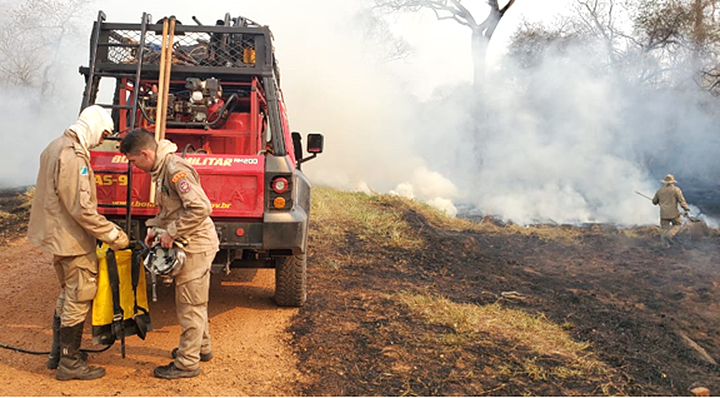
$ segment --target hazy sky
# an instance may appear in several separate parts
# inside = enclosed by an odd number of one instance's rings
[[[64,63],[59,73],[64,86],[63,101],[50,109],[43,109],[41,118],[37,106],[38,98],[22,91],[4,93],[1,111],[9,122],[2,137],[3,143],[13,142],[18,150],[0,162],[0,185],[19,185],[32,183],[35,179],[37,158],[44,145],[75,120],[81,99],[83,80],[77,72],[77,66],[87,65],[89,34],[98,9],[106,13],[109,22],[138,22],[143,12],[149,12],[155,20],[172,14],[185,23],[193,23],[191,17],[195,16],[204,23],[211,24],[229,12],[234,16],[239,14],[271,27],[275,37],[276,53],[281,64],[284,90],[291,119],[291,128],[302,132],[320,131],[326,134],[329,153],[307,165],[308,173],[326,168],[324,158],[348,158],[337,150],[339,144],[367,143],[366,155],[357,158],[360,164],[382,156],[381,141],[371,142],[372,134],[358,134],[353,129],[363,126],[369,130],[378,124],[387,125],[390,103],[410,94],[426,99],[438,86],[470,80],[472,67],[469,56],[469,35],[467,29],[449,22],[437,23],[431,13],[399,16],[390,27],[412,44],[412,55],[403,61],[390,64],[377,64],[378,50],[364,40],[363,30],[357,23],[357,13],[370,3],[363,0],[317,0],[307,1],[285,0],[262,0],[237,2],[231,8],[226,1],[205,0],[200,8],[197,1],[128,1],[96,1],[80,23],[79,37],[72,43],[68,40],[60,56]],[[529,10],[535,0],[519,0],[507,15],[497,32],[499,46],[517,22],[523,9]],[[20,171],[9,166],[19,163],[26,165]],[[494,46],[490,51],[494,54],[503,50]],[[395,185],[403,181],[388,181],[387,185]],[[348,182],[345,175],[346,184],[352,185],[360,181]],[[369,153],[380,149],[375,156]]]
[[[37,170],[37,157],[46,144],[76,119],[84,84],[76,66],[87,64],[87,41],[98,9],[103,9],[112,22],[138,22],[144,10],[156,20],[173,14],[184,23],[192,23],[192,15],[209,25],[229,12],[269,25],[273,31],[291,129],[302,133],[321,132],[325,135],[325,153],[303,166],[312,182],[344,189],[396,193],[426,201],[453,214],[459,202],[515,222],[613,222],[627,225],[657,223],[657,209],[632,191],[637,190],[652,195],[664,173],[673,172],[696,176],[718,171],[717,162],[692,158],[686,147],[673,145],[667,126],[690,132],[702,143],[703,159],[720,159],[713,120],[692,105],[696,99],[666,95],[648,95],[630,90],[619,80],[594,75],[592,57],[581,50],[562,60],[549,59],[544,67],[531,73],[516,71],[501,62],[508,39],[523,17],[533,21],[551,19],[571,1],[518,0],[501,22],[491,44],[489,58],[493,83],[481,104],[472,103],[468,90],[472,72],[469,29],[449,21],[436,21],[432,12],[389,17],[389,32],[408,41],[412,50],[405,59],[384,63],[382,41],[368,39],[361,20],[367,0],[264,0],[235,2],[230,10],[226,1],[96,1],[74,46],[68,43],[62,51],[64,99],[50,109],[38,107],[38,97],[18,89],[0,93],[0,115],[7,121],[0,136],[4,145],[14,149],[0,159],[0,186],[33,184]],[[653,174],[641,164],[642,159],[675,150],[685,160]]]

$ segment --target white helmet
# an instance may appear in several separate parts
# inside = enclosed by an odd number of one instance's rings
[[[163,248],[160,244],[155,244],[149,251],[143,262],[145,267],[151,274],[169,277],[174,277],[181,271],[184,266],[186,259],[186,254],[180,247],[174,247],[167,249]]]

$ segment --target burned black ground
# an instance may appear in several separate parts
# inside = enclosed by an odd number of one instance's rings
[[[719,369],[686,341],[693,341],[713,358],[720,358],[720,300],[718,296],[720,249],[716,235],[692,242],[684,233],[672,249],[664,249],[652,227],[634,232],[606,226],[591,228],[560,227],[578,236],[572,239],[544,239],[534,235],[446,231],[432,227],[422,215],[407,209],[403,218],[421,233],[429,249],[418,251],[380,249],[348,232],[345,244],[335,249],[350,258],[334,268],[325,267],[333,253],[314,252],[310,257],[308,303],[300,312],[293,327],[302,372],[312,376],[302,389],[308,395],[688,395],[691,387],[701,385],[720,392]],[[466,344],[451,348],[438,346],[433,337],[447,332],[442,327],[422,324],[401,305],[387,299],[388,295],[399,291],[420,289],[444,296],[455,302],[481,305],[499,302],[504,306],[538,314],[566,328],[575,340],[591,342],[590,351],[613,371],[601,377],[557,378],[524,372],[519,364],[528,360],[562,365],[563,359],[550,356],[538,358],[528,350],[499,340],[491,344]],[[498,377],[492,370],[502,367],[509,376]]]
[[[0,245],[4,244],[9,240],[14,239],[25,234],[29,215],[29,205],[28,198],[26,194],[26,188],[6,188],[0,190]]]

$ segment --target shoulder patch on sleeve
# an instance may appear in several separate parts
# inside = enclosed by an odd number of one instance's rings
[[[190,191],[190,185],[189,181],[185,178],[182,178],[178,180],[177,184],[178,190],[182,193],[186,193]]]
[[[172,183],[176,183],[179,180],[183,178],[187,177],[187,174],[183,172],[182,172],[175,174],[172,179]]]
[[[80,167],[80,175],[84,175],[82,176],[88,175],[88,168],[87,166],[84,166]]]

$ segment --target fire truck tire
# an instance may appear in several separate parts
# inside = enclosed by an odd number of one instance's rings
[[[288,307],[300,307],[305,303],[307,296],[306,284],[307,276],[307,259],[306,254],[300,254],[291,256],[283,257],[278,258],[275,271],[275,292],[274,299],[277,305]]]

